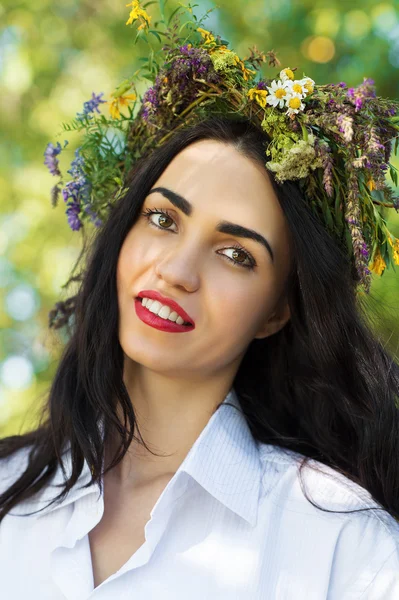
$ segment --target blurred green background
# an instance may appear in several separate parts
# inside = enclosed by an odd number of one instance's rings
[[[137,26],[125,26],[130,11],[125,1],[109,0],[86,1],[64,0],[60,3],[43,0],[17,2],[9,0],[0,5],[0,367],[0,437],[25,431],[35,426],[38,410],[45,400],[65,341],[65,332],[48,330],[48,314],[58,299],[65,299],[61,287],[66,281],[81,248],[81,233],[72,231],[68,226],[62,197],[56,209],[51,206],[50,189],[56,182],[42,162],[47,142],[69,140],[69,145],[61,154],[60,167],[66,181],[66,172],[79,144],[78,134],[61,134],[61,123],[71,121],[93,94],[103,92],[106,100],[117,85],[140,66],[138,59],[146,54],[148,47],[143,41],[133,44]],[[202,26],[221,35],[241,57],[249,56],[248,48],[255,44],[261,50],[275,49],[283,66],[295,67],[319,83],[346,81],[349,86],[359,85],[365,76],[375,79],[378,95],[397,98],[399,90],[399,5],[397,1],[378,3],[373,0],[351,1],[297,0],[222,0]],[[382,277],[375,276],[370,295],[365,300],[376,331],[393,354],[397,356],[399,324],[399,267],[395,272],[385,272]],[[399,214],[391,210],[389,225],[392,232],[399,238]],[[215,3],[199,1],[193,12],[199,17]],[[155,3],[147,8],[155,21],[160,15]],[[278,73],[264,65],[264,76],[273,77]],[[178,3],[170,0],[166,9],[167,16]],[[108,116],[108,105],[100,106]]]

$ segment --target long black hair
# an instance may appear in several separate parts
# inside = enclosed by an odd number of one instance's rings
[[[310,208],[298,185],[292,182],[278,184],[270,177],[288,224],[292,243],[292,269],[287,282],[287,293],[292,317],[278,333],[263,339],[254,339],[249,345],[236,374],[233,384],[252,434],[256,440],[286,448],[302,454],[305,462],[312,458],[330,466],[367,490],[381,508],[399,518],[399,418],[396,403],[399,391],[399,368],[373,332],[356,290],[357,282],[350,260]],[[60,464],[65,445],[70,444],[72,471],[57,499],[63,498],[77,481],[86,460],[92,471],[92,480],[101,486],[104,446],[108,435],[116,435],[119,446],[107,470],[122,460],[134,436],[136,422],[131,400],[123,381],[123,352],[118,339],[118,309],[116,285],[117,260],[123,241],[138,218],[145,197],[172,159],[187,146],[199,140],[210,139],[230,144],[245,156],[264,165],[267,138],[261,130],[244,119],[214,116],[195,125],[182,128],[148,156],[137,162],[131,174],[128,191],[114,206],[106,223],[98,232],[91,246],[77,298],[73,330],[61,357],[39,425],[34,431],[0,440],[0,459],[6,458],[22,448],[30,448],[29,463],[16,482],[0,496],[0,520],[18,503],[32,496],[49,483]]]

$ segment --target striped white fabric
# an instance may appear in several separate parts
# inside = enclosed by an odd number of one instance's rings
[[[399,524],[381,509],[345,514],[325,512],[313,506],[303,495],[298,474],[301,455],[254,441],[243,414],[233,387],[221,406],[213,415],[155,504],[145,528],[145,542],[118,571],[94,589],[88,532],[102,519],[104,504],[97,486],[81,487],[90,480],[87,463],[78,483],[63,502],[49,508],[38,515],[23,517],[24,513],[44,506],[60,491],[55,486],[64,480],[60,469],[51,484],[33,500],[22,502],[0,523],[0,597],[9,600],[124,600],[389,600],[399,600]],[[327,509],[344,511],[375,506],[368,493],[331,469],[312,461],[317,470],[306,468],[303,474],[306,490],[314,502]],[[27,450],[0,463],[0,491],[10,485],[26,462]]]

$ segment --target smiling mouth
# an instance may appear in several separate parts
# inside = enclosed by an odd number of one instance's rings
[[[181,325],[186,326],[192,326],[192,323],[188,322],[185,322]],[[175,322],[167,318],[160,317],[158,316],[160,315],[155,315],[159,317],[160,318],[162,318],[166,321]],[[138,299],[140,303],[143,304],[143,298],[139,297],[137,297],[137,301]],[[149,313],[151,311],[147,309]],[[145,308],[147,307],[142,307]],[[156,313],[151,313],[154,314]]]

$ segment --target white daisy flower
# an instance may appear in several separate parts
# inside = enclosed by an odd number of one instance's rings
[[[304,81],[302,80],[297,80],[291,81],[289,80],[285,83],[288,88],[291,95],[298,94],[302,97],[300,98],[305,98],[308,94],[309,93]]]
[[[285,102],[289,93],[288,89],[287,84],[281,81],[273,80],[271,86],[267,87],[269,94],[267,97],[267,103],[274,107],[279,106],[277,107],[282,108],[285,106]]]
[[[315,81],[309,77],[305,77],[298,81],[305,87],[307,93],[305,94],[307,95],[314,91]]]
[[[287,81],[294,80],[294,75],[293,71],[289,68],[284,68],[286,69],[281,70],[279,75],[280,79],[284,82]]]
[[[292,114],[296,114],[301,110],[305,109],[305,105],[302,101],[302,96],[299,94],[290,94],[287,100],[286,107],[287,105],[288,109],[285,114],[291,116]]]

